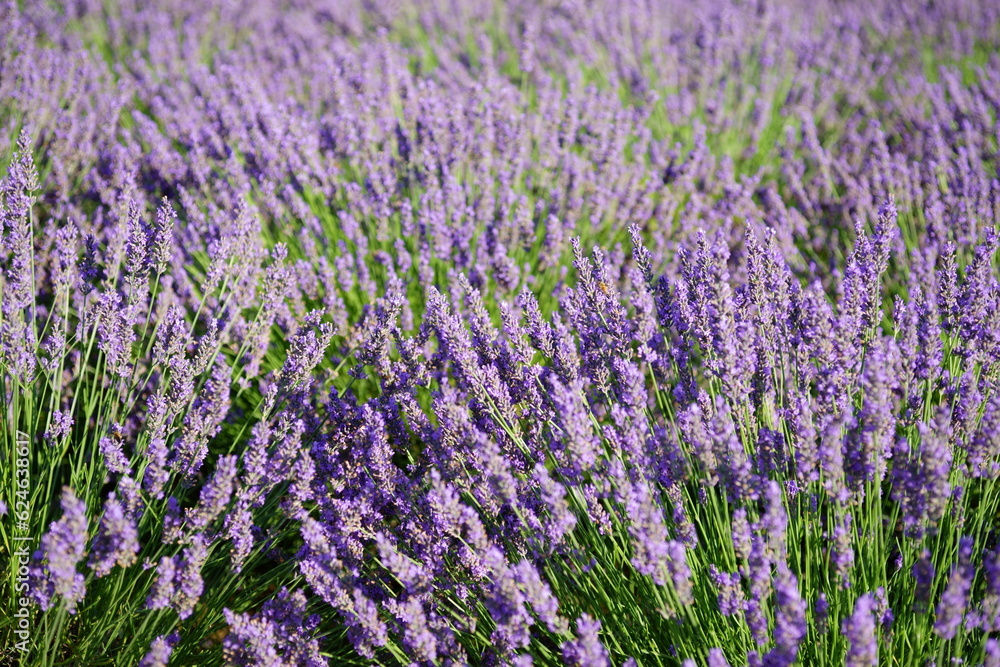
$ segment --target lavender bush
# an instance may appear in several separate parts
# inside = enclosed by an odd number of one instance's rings
[[[1000,235],[1000,5],[990,0],[935,2],[800,0],[526,1],[456,0],[229,2],[79,0],[71,3],[9,2],[0,9],[0,438],[0,663],[30,665],[568,665],[577,666],[1000,665]]]

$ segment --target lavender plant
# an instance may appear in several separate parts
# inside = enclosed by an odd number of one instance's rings
[[[0,7],[0,570],[0,663],[31,665],[708,665],[1000,665],[1000,291],[995,224],[1000,216],[1000,7],[986,0],[935,3],[711,0],[705,3],[458,1],[232,3],[8,3]]]

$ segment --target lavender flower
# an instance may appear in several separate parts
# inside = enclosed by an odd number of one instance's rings
[[[764,657],[763,664],[787,667],[795,662],[800,646],[808,634],[807,605],[799,593],[796,579],[783,561],[778,564],[775,588],[777,607],[775,622],[775,647]]]
[[[235,455],[221,457],[217,462],[215,473],[202,489],[197,505],[186,514],[185,518],[193,531],[199,531],[205,528],[224,511],[231,498],[233,490],[233,483],[237,474],[237,459]]]
[[[34,353],[35,334],[33,305],[35,301],[32,267],[34,249],[30,214],[39,185],[31,149],[32,141],[28,128],[23,128],[18,141],[18,147],[5,178],[0,183],[0,229],[3,233],[3,246],[10,263],[3,272],[4,283],[0,286],[3,319],[0,323],[0,358],[20,382],[29,383],[37,362]]]
[[[717,648],[712,648],[709,650],[708,661],[708,667],[730,667],[730,665],[721,649]]]
[[[875,632],[875,624],[874,615],[875,607],[871,594],[866,593],[857,599],[852,615],[843,621],[842,630],[848,640],[849,646],[845,660],[845,664],[849,667],[873,667],[878,665],[878,645]]]
[[[835,526],[833,531],[830,549],[830,559],[835,572],[840,580],[842,588],[848,588],[850,584],[850,575],[855,562],[855,552],[853,547],[852,530],[852,515],[847,512]]]
[[[968,606],[970,594],[975,572],[971,564],[971,558],[973,543],[971,538],[963,537],[959,543],[958,563],[953,567],[948,580],[947,586],[935,611],[936,620],[934,626],[934,632],[945,639],[952,639],[957,634]]]
[[[986,640],[984,647],[985,660],[984,667],[995,667],[1000,666],[1000,642],[996,639],[991,638]]]
[[[122,474],[130,471],[129,461],[122,452],[122,436],[119,428],[117,432],[113,431],[110,436],[101,438],[99,445],[100,452],[104,458],[105,465],[111,473]]]
[[[201,569],[208,555],[206,546],[201,536],[193,536],[191,540],[191,546],[184,548],[182,555],[162,557],[158,566],[156,578],[146,604],[149,609],[173,608],[183,620],[191,615],[204,589],[204,582],[201,576]]]
[[[109,369],[116,375],[125,379],[131,374],[132,346],[135,338],[134,325],[134,310],[124,302],[120,294],[115,291],[105,293],[100,296],[96,314],[97,322],[98,346],[106,355]]]
[[[60,519],[50,524],[49,531],[42,537],[40,550],[37,556],[43,559],[44,570],[39,582],[34,586],[32,591],[39,605],[45,610],[52,606],[52,598],[56,596],[62,597],[70,614],[74,614],[78,603],[84,598],[85,592],[84,576],[76,569],[86,554],[88,523],[85,504],[77,498],[71,487],[63,487],[60,503],[63,513]]]
[[[925,549],[914,564],[912,570],[912,575],[916,583],[914,594],[914,605],[917,610],[922,612],[926,610],[929,601],[935,575],[935,569],[932,561],[930,552]]]
[[[558,615],[558,600],[553,594],[548,584],[541,579],[536,568],[527,561],[522,561],[515,566],[515,577],[522,592],[538,618],[554,633],[564,633],[569,631],[567,621]]]
[[[51,444],[56,444],[57,441],[68,436],[71,432],[74,421],[71,415],[67,412],[55,411],[52,415],[52,425],[45,434],[45,439]]]
[[[600,621],[592,619],[589,615],[583,614],[576,621],[577,633],[577,639],[565,642],[562,646],[562,655],[567,664],[577,667],[608,667],[610,663],[608,654],[598,637],[601,627]]]
[[[966,626],[971,627],[977,626],[988,632],[993,631],[1000,627],[1000,552],[985,553],[983,565],[986,575],[986,591],[980,605],[980,609],[974,613],[970,613],[967,619]]]
[[[133,200],[129,200],[127,207],[125,254],[126,258],[126,281],[129,287],[130,299],[134,296],[138,290],[144,286],[150,270],[150,258],[149,253],[152,231],[142,219],[138,204]]]
[[[894,470],[893,496],[900,504],[903,509],[904,526],[910,535],[917,536],[922,534],[927,524],[933,526],[943,516],[950,498],[951,489],[949,479],[953,455],[949,441],[950,427],[947,413],[943,409],[932,425],[918,424],[921,441],[919,450],[916,455],[911,454],[905,440],[898,438],[894,450],[894,456],[897,460]]]
[[[715,565],[710,565],[710,576],[718,591],[718,601],[719,611],[726,616],[731,616],[743,610],[745,605],[745,599],[740,581],[740,576],[736,573],[727,573],[718,570]]]
[[[157,210],[155,224],[150,238],[151,250],[150,262],[158,275],[163,274],[172,257],[173,249],[173,229],[177,215],[165,196],[161,205]]]
[[[122,567],[128,567],[134,563],[140,548],[138,540],[138,529],[133,520],[127,516],[121,502],[116,499],[115,494],[111,493],[106,501],[104,514],[99,525],[98,532],[93,541],[87,563],[97,578],[108,575],[116,564]]]
[[[176,633],[169,636],[160,636],[153,640],[150,646],[150,650],[139,663],[139,667],[167,667],[175,645],[180,638]]]
[[[224,608],[223,613],[231,630],[223,642],[223,654],[229,664],[274,667],[289,665],[305,667],[318,667],[329,663],[320,653],[319,643],[312,635],[316,632],[319,616],[306,614],[306,599],[301,591],[291,593],[283,587],[273,599],[267,601],[258,614],[238,614]]]

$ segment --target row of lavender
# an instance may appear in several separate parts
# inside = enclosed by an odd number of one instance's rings
[[[0,190],[3,235],[0,331],[4,450],[13,456],[19,431],[30,437],[31,647],[0,655],[27,664],[532,664],[851,664],[1000,663],[1000,568],[996,529],[1000,511],[1000,293],[995,266],[1000,195],[1000,11],[990,2],[815,7],[816,3],[492,3],[292,3],[282,8],[230,3],[211,9],[180,1],[0,8],[0,141],[10,162]],[[13,552],[18,478],[6,458],[0,492],[3,559]],[[13,558],[0,590],[7,619],[21,604]],[[8,647],[17,624],[0,622]]]

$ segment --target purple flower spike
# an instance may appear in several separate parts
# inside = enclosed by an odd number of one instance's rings
[[[848,647],[845,662],[846,667],[878,667],[878,644],[876,636],[875,613],[875,605],[871,594],[864,594],[857,599],[853,613],[842,623],[842,630],[848,641]]]
[[[43,560],[41,568],[36,570],[36,576],[32,591],[35,598],[44,611],[53,604],[52,598],[56,596],[63,597],[68,613],[75,614],[77,603],[83,599],[85,592],[84,576],[76,569],[85,556],[88,533],[88,522],[86,514],[86,506],[69,487],[63,487],[61,500],[62,518],[50,524],[49,531],[42,537],[39,555]]]
[[[610,667],[610,662],[607,651],[599,639],[598,634],[601,628],[601,622],[586,614],[582,614],[577,621],[577,638],[566,642],[562,646],[562,655],[567,664],[576,667]]]

